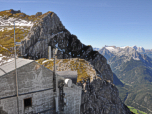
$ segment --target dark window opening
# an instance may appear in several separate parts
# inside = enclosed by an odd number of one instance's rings
[[[28,107],[32,106],[32,98],[26,98],[28,99],[24,99],[24,107]]]

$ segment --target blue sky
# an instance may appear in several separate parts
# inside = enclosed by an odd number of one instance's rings
[[[144,47],[146,49],[152,49],[152,0],[0,0],[1,8],[0,6],[0,11],[11,9],[20,10],[25,13],[29,15],[34,15],[38,12],[46,13],[48,11],[52,11],[56,13],[59,17],[63,24],[71,33],[76,35],[81,42],[87,45],[91,45],[95,47],[101,48],[106,45],[114,45],[119,47],[124,46],[131,46],[135,45]]]

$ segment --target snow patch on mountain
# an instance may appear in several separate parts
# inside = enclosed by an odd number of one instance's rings
[[[135,45],[133,49],[133,47],[126,46],[122,47],[110,46],[106,46],[104,47],[100,50],[99,49],[99,53],[100,53],[106,57],[108,59],[112,57],[114,55],[123,59],[124,61],[125,62],[130,61],[131,58],[138,61],[139,60],[143,60],[141,55],[139,55],[141,54],[137,52],[139,51],[136,51],[135,47],[136,49]],[[109,51],[106,51],[107,50]]]
[[[20,19],[12,17],[11,17],[7,19],[3,19],[0,15],[0,26],[14,26],[14,20],[15,22],[15,26],[18,26],[18,28],[22,26],[32,27],[34,24],[33,22]],[[0,31],[4,32],[2,31],[4,31],[4,27],[0,27]],[[14,28],[10,27],[12,28],[7,28],[7,30],[11,30]]]
[[[6,56],[2,56],[2,54],[0,54],[0,65],[10,62],[14,60],[14,58],[10,58]]]
[[[133,57],[134,60],[139,60],[141,59],[137,58]]]
[[[123,47],[119,47],[123,49],[127,47],[125,46]]]
[[[117,48],[113,47],[104,47],[107,49],[111,52],[118,52],[119,50]]]

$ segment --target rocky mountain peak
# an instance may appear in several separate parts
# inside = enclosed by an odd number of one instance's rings
[[[29,33],[26,37],[22,42],[22,44],[20,48],[21,52],[21,54],[31,58],[34,59],[44,58],[48,58],[48,46],[51,46],[52,48],[56,47],[58,48],[58,52],[57,55],[58,59],[74,58],[79,57],[77,58],[82,58],[90,62],[95,68],[95,69],[99,71],[100,75],[102,75],[103,78],[106,79],[113,81],[113,78],[111,70],[109,66],[106,62],[107,62],[104,56],[103,56],[96,51],[93,51],[93,49],[91,46],[87,46],[81,43],[79,39],[78,39],[76,35],[72,35],[63,25],[59,18],[55,13],[49,12],[45,14],[36,24],[34,24]]]
[[[137,50],[137,46],[136,45],[132,47],[135,48],[133,49]]]
[[[9,12],[13,14],[20,13],[22,12],[20,10],[16,11],[12,9],[11,9],[7,11],[11,11]]]
[[[133,47],[128,47],[130,46],[122,47],[110,46],[107,46],[103,47],[103,48],[99,50],[99,54],[100,53],[106,57],[106,59],[108,59],[114,56],[121,57],[122,59],[122,56],[125,62],[130,61],[131,58],[135,60],[140,60],[145,61],[143,54],[142,56],[141,53],[137,50],[135,49],[136,47],[135,45],[133,49]],[[136,48],[138,49],[138,47]],[[127,56],[127,60],[126,58]]]
[[[142,47],[138,47],[137,50],[139,52],[145,52],[145,49]]]
[[[37,17],[42,15],[42,12],[37,12],[35,16]]]

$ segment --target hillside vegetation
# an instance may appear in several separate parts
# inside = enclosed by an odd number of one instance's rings
[[[55,70],[60,71],[64,71],[68,70],[77,71],[78,76],[77,78],[77,82],[79,82],[83,80],[87,80],[85,79],[90,78],[90,80],[93,80],[94,77],[99,78],[96,74],[96,72],[91,64],[87,61],[83,59],[75,58],[71,58],[73,59],[57,59],[56,62],[57,69]],[[38,63],[53,71],[54,69],[54,59],[49,60],[44,58],[37,60]]]
[[[9,55],[14,54],[14,30],[13,26],[9,26],[11,27],[5,27],[4,30],[0,30],[0,54],[2,54],[6,56],[11,56]],[[26,13],[18,13],[14,14],[10,12],[14,11],[11,9],[9,10],[1,11],[0,13],[0,17],[5,19],[6,20],[10,18],[20,19],[25,20],[28,22],[31,21],[34,25],[35,26],[37,22],[42,21],[43,17],[47,15],[49,13],[51,13],[51,17],[54,13],[50,11],[44,14],[39,16],[33,15],[30,16],[25,14]],[[30,30],[31,26],[21,26],[23,25],[17,26],[16,24],[15,31],[15,36],[16,42],[21,42],[28,34]],[[17,54],[19,54],[19,49],[17,45]]]
[[[115,83],[119,91],[119,95],[122,101],[127,105],[133,107],[146,113],[151,114],[152,112],[152,59],[145,54],[143,55],[136,51],[134,48],[130,47],[121,48],[119,47],[114,47],[112,48],[111,46],[109,47],[105,47],[98,51],[107,58],[107,61],[110,66],[112,70],[115,75],[113,77],[116,81]],[[114,50],[110,50],[110,49],[113,49]],[[118,76],[118,80],[117,78]]]
[[[53,16],[53,12],[50,11],[42,15],[36,17],[35,15],[27,15],[24,13],[18,13],[14,14],[10,12],[12,12],[12,9],[9,10],[1,11],[0,14],[1,17],[5,17],[7,19],[11,17],[17,18],[25,20],[34,22],[39,21],[46,15],[49,13],[52,13]]]
[[[124,101],[125,104],[133,107],[147,113],[152,113],[152,78],[152,72],[151,67],[147,67],[146,64],[141,61],[137,61],[132,59],[130,61],[126,61],[128,62],[122,64],[119,70],[115,69],[114,66],[115,65],[116,65],[118,61],[115,61],[115,63],[111,65],[113,70],[115,73],[124,84],[124,86],[117,86],[117,87],[120,92],[120,97],[122,101]]]
[[[14,29],[10,30],[10,29],[5,28],[3,32],[1,30],[0,33],[0,46],[1,44],[0,49],[0,54],[7,55],[5,56],[10,56],[10,54],[14,54]],[[22,28],[15,28],[15,36],[16,42],[21,42],[22,39],[24,39],[24,37],[28,34],[30,27],[26,27]],[[19,51],[17,47],[17,52]]]
[[[136,114],[148,114],[144,112],[136,109],[130,106],[127,107],[131,110],[129,111],[131,111]]]

